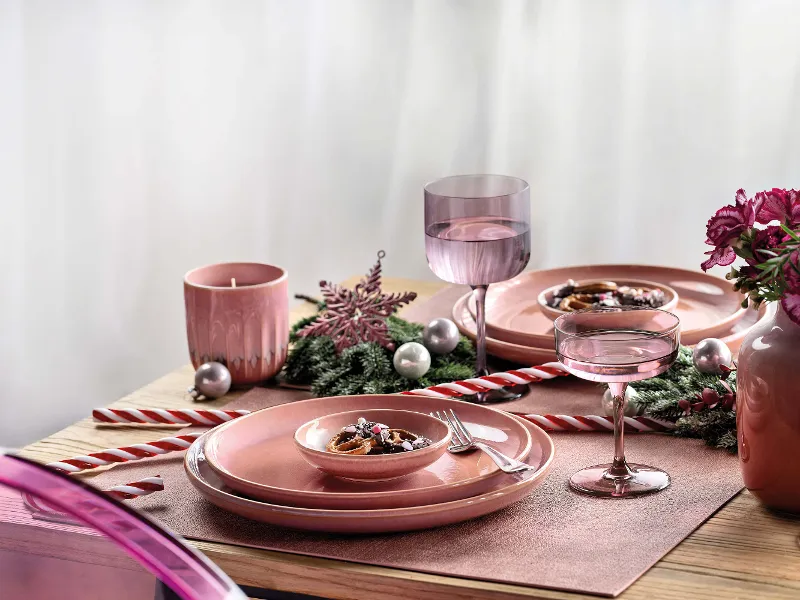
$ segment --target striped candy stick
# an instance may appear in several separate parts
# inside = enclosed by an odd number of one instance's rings
[[[496,373],[480,377],[432,386],[425,388],[401,392],[402,395],[418,395],[443,398],[452,398],[500,389],[509,386],[533,383],[568,375],[564,367],[557,361],[538,366],[522,368],[506,372]]]
[[[160,475],[149,477],[141,480],[118,486],[113,487],[103,491],[108,495],[119,499],[128,500],[148,495],[159,491],[163,491],[164,487],[163,480]]]
[[[75,473],[115,463],[128,462],[187,449],[203,432],[199,432],[164,438],[151,442],[116,448],[106,449],[98,452],[66,459],[56,462],[48,463],[47,466],[67,473]]]
[[[513,414],[531,421],[547,431],[560,432],[613,432],[613,417],[596,415],[542,415],[513,412]],[[635,417],[624,417],[624,431],[630,433],[666,432],[675,429],[675,423],[643,416]]]
[[[250,413],[248,410],[191,409],[149,409],[127,408],[95,408],[92,412],[93,420],[97,422],[111,424],[124,424],[189,425],[215,426]]]

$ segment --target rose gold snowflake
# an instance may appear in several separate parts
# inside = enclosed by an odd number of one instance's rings
[[[393,345],[389,337],[386,318],[393,314],[401,305],[409,303],[416,298],[416,292],[408,292],[400,294],[384,294],[381,289],[381,260],[385,255],[385,251],[379,251],[377,262],[352,291],[331,282],[321,281],[320,285],[326,308],[318,318],[298,332],[299,337],[316,336],[328,336],[332,338],[337,352],[362,342],[374,342],[393,350]]]

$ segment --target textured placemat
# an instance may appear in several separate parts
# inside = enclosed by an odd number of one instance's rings
[[[181,454],[120,465],[92,480],[99,485],[108,485],[161,473],[167,490],[136,501],[132,504],[187,538],[219,542],[440,574],[614,596],[621,592],[732,497],[742,486],[736,458],[724,452],[707,448],[701,442],[652,434],[626,435],[628,458],[665,468],[673,478],[670,488],[652,496],[620,501],[590,498],[572,493],[566,485],[570,474],[583,467],[612,459],[612,437],[606,433],[553,434],[556,450],[554,466],[543,484],[523,500],[506,509],[469,522],[426,531],[397,534],[353,537],[300,532],[254,522],[225,512],[203,500],[184,476]],[[571,377],[532,385],[530,395],[504,406],[511,410],[573,414],[599,413],[599,388]],[[255,409],[309,397],[306,392],[276,388],[257,388],[227,406]],[[421,320],[446,315],[460,291],[449,289],[404,316]]]

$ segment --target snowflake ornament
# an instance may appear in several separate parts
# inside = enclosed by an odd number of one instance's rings
[[[374,342],[390,350],[394,348],[388,333],[386,318],[392,315],[401,305],[411,303],[416,297],[416,292],[407,292],[400,294],[384,294],[381,289],[381,259],[385,257],[385,252],[381,250],[376,263],[363,279],[351,290],[330,282],[321,281],[320,286],[326,307],[319,317],[296,334],[301,337],[314,336],[330,336],[333,340],[337,353],[347,348],[362,342]]]

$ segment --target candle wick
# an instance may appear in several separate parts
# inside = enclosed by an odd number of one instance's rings
[[[236,280],[235,278],[231,278],[231,286],[232,288],[236,288]]]

